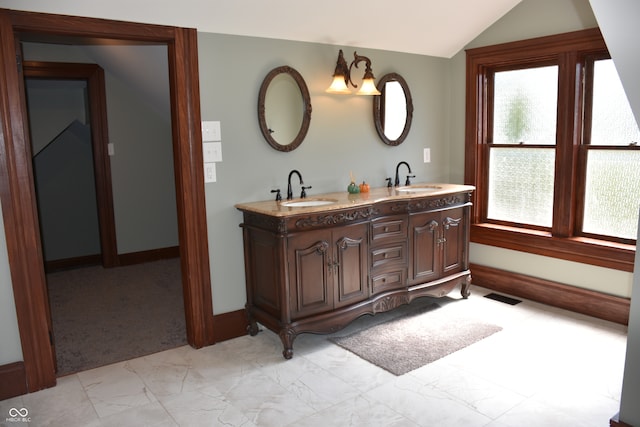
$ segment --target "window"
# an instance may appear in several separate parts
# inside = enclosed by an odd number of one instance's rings
[[[467,50],[467,88],[465,182],[477,187],[473,210],[471,241],[596,265],[632,271],[640,201],[640,132],[599,30],[584,31]]]

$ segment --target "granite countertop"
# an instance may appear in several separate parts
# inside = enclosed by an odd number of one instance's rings
[[[474,186],[442,183],[418,183],[407,186],[388,188],[389,187],[372,188],[369,192],[353,194],[349,194],[347,191],[314,195],[310,195],[304,199],[285,200],[278,202],[271,200],[236,204],[235,206],[238,210],[257,213],[277,217],[283,217],[318,212],[328,212],[341,209],[365,206],[387,201],[432,197],[440,197],[449,194],[468,192],[475,190]],[[314,206],[287,206],[287,203],[292,203],[304,202],[319,203]]]

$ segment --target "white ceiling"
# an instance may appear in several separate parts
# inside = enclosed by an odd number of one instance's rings
[[[270,0],[112,0],[108,1],[48,0],[0,0],[0,7],[13,9],[122,20],[194,28],[198,31],[322,43],[402,52],[450,58],[522,0],[515,0]]]

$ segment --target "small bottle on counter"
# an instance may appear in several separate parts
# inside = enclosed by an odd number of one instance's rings
[[[360,193],[360,189],[358,185],[355,182],[355,178],[352,172],[350,172],[350,183],[347,188],[348,193],[353,194],[355,194]]]

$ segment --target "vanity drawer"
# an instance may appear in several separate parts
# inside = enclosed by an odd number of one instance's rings
[[[407,260],[408,243],[404,241],[375,248],[371,250],[371,267],[374,269],[383,267],[389,264],[405,264]]]
[[[407,239],[408,222],[406,218],[398,216],[396,217],[385,217],[375,220],[371,224],[371,235],[372,243],[375,244],[385,240],[398,239]]]
[[[406,269],[400,269],[396,270],[388,271],[379,274],[372,277],[372,294],[380,293],[381,292],[401,288],[406,286]]]

